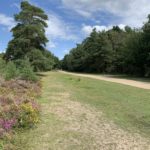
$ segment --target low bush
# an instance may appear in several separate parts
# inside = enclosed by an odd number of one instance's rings
[[[5,70],[6,63],[5,62],[1,57],[0,59],[0,74],[4,74],[3,73]]]
[[[0,113],[0,137],[3,137],[4,134],[9,132],[10,131],[14,128],[28,128],[32,127],[39,122],[39,107],[37,103],[33,100],[21,99],[16,98],[11,99],[13,98],[0,97],[0,102],[1,106]]]
[[[23,60],[19,60],[15,61],[15,63],[19,71],[19,75],[22,80],[37,81],[38,79],[36,75],[33,70],[33,68],[30,64],[29,60],[27,59]]]
[[[24,127],[28,128],[32,127],[39,122],[39,109],[38,105],[34,102],[34,104],[31,100],[31,102],[21,104],[20,107],[20,117],[18,121],[19,128],[20,127]]]
[[[38,82],[33,82],[22,80],[8,80],[10,81],[6,81],[0,82],[1,86],[0,87],[0,150],[3,149],[16,149],[13,145],[13,136],[16,131],[26,128],[26,129],[34,127],[39,121],[40,119],[40,107],[36,101],[35,98],[36,98],[41,95],[40,94],[41,84]]]
[[[15,78],[19,76],[19,71],[16,67],[16,65],[12,62],[8,62],[5,67],[5,70],[3,74],[4,74],[4,78],[7,80],[9,80],[13,78]]]
[[[39,122],[40,118],[40,107],[36,101],[35,99],[39,96],[40,96],[41,90],[41,85],[28,59],[12,61],[7,62],[7,64],[0,56],[0,150],[13,150],[17,148],[14,144],[14,134],[18,132],[18,129],[22,131],[22,130],[31,128],[33,127]]]
[[[17,60],[13,62],[11,61],[7,63],[3,60],[0,57],[0,76],[4,77],[7,80],[13,79],[17,79],[18,78],[23,80],[32,81],[36,82],[38,79],[38,78],[33,70],[33,67],[31,66],[29,61],[27,60],[29,59],[21,60]]]

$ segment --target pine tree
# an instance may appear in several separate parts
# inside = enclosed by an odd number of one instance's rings
[[[20,13],[15,15],[15,21],[18,22],[17,24],[11,31],[13,34],[13,39],[9,42],[8,47],[6,51],[6,53],[4,57],[7,61],[11,60],[24,59],[25,56],[26,58],[26,55],[30,56],[29,52],[30,53],[33,50],[38,50],[42,52],[45,50],[45,46],[48,41],[48,40],[45,35],[45,29],[47,26],[46,21],[48,18],[48,17],[41,8],[39,8],[30,4],[26,1],[22,1],[24,2],[21,2],[21,9]]]

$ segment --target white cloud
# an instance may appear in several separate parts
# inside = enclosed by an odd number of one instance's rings
[[[91,13],[83,10],[78,9],[76,10],[77,12],[78,13],[83,16],[87,18],[92,17]]]
[[[48,27],[46,30],[46,35],[51,39],[56,39],[71,40],[75,40],[77,38],[73,33],[72,35],[72,31],[70,25],[66,24],[60,17],[53,14],[49,14],[49,20],[47,21]]]
[[[103,26],[97,25],[92,26],[88,25],[83,25],[82,28],[82,32],[87,36],[91,33],[94,28],[97,30],[95,31],[101,31],[105,30],[106,31],[110,29],[112,29],[113,25],[107,26],[105,26],[101,25]],[[125,25],[121,24],[119,25],[118,26],[122,29],[124,29]]]
[[[72,27],[68,24],[63,21],[60,17],[54,14],[50,14],[48,15],[49,19],[47,22],[48,26],[48,28],[46,28],[46,35],[49,40],[48,45],[47,43],[47,48],[51,49],[52,48],[56,48],[57,46],[57,45],[56,41],[58,40],[73,41],[78,39],[78,38],[72,31]]]
[[[103,30],[107,31],[107,30],[112,28],[112,26],[107,26],[109,27],[105,26],[95,25],[96,26],[84,25],[83,24],[82,31],[85,35],[89,35],[95,27],[96,31],[103,31]]]
[[[120,29],[124,30],[126,25],[122,24],[120,24],[118,25]]]
[[[63,53],[64,55],[69,53],[69,50],[64,50]]]
[[[67,8],[69,8],[75,11],[79,14],[85,17],[94,17],[95,13],[101,13],[98,11],[102,11],[111,13],[116,16],[121,17],[121,19],[119,23],[126,24],[137,27],[142,25],[142,24],[146,19],[147,16],[150,12],[150,1],[148,0],[62,0],[63,5]]]
[[[14,19],[11,17],[7,16],[4,14],[0,14],[0,25],[2,25],[6,27],[10,30],[15,24]]]

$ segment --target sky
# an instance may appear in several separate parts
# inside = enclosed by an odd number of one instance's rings
[[[54,54],[61,59],[73,48],[91,33],[91,32],[95,27],[99,31],[111,29],[113,25],[117,25],[123,29],[127,25],[138,28],[142,26],[147,19],[147,15],[150,14],[150,0],[27,0],[32,4],[42,8],[48,16],[49,20],[47,21],[48,27],[46,30],[46,35],[49,40],[46,47],[49,50]],[[6,50],[8,42],[12,39],[12,34],[10,31],[13,26],[17,23],[14,21],[13,16],[20,11],[20,4],[22,0],[0,0],[0,52],[4,52]]]

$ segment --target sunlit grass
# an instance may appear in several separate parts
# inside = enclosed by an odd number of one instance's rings
[[[149,136],[150,136],[150,90],[146,90],[129,86],[116,83],[112,83],[110,82],[93,79],[73,76],[59,73],[53,73],[50,75],[57,77],[59,82],[63,83],[65,86],[65,88],[71,92],[74,100],[81,101],[79,102],[90,104],[90,105],[95,107],[100,110],[102,110],[107,117],[111,119],[117,123],[121,126],[131,131],[134,130],[138,132],[139,131]]]
[[[41,148],[48,149],[48,148],[55,149],[60,148],[62,143],[60,142],[71,137],[76,137],[82,141],[81,133],[69,132],[64,131],[63,129],[66,122],[64,122],[49,110],[54,106],[50,104],[60,100],[59,93],[69,93],[71,100],[80,102],[83,104],[87,104],[91,107],[95,108],[99,111],[103,112],[105,117],[113,121],[126,130],[128,130],[131,132],[141,132],[139,133],[145,135],[150,138],[150,91],[119,84],[103,81],[86,78],[81,77],[77,77],[56,72],[49,72],[44,74],[46,75],[42,80],[43,86],[41,99],[40,97],[38,102],[42,105],[41,121],[36,128],[26,132],[22,132],[16,135],[15,143],[19,150],[29,149],[30,150],[40,150]],[[85,145],[91,141],[84,139],[83,144]],[[80,148],[73,145],[74,149],[78,149]],[[54,142],[60,140],[59,145]],[[69,148],[72,149],[72,147]]]

